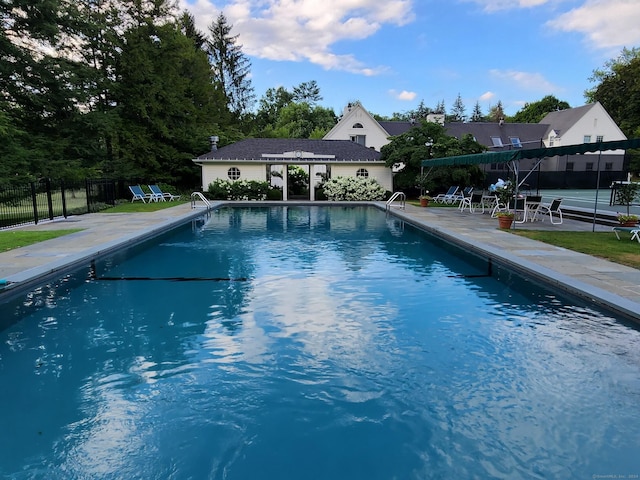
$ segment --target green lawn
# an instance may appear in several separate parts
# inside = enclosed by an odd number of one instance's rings
[[[636,241],[630,241],[630,233],[620,232],[620,240],[618,240],[613,232],[585,232],[551,231],[512,230],[511,233],[593,256],[605,259],[610,261],[640,269],[640,244]]]
[[[4,252],[9,250],[26,246],[80,231],[83,229],[66,229],[64,230],[34,231],[24,231],[18,230],[4,231],[0,231],[0,252]]]

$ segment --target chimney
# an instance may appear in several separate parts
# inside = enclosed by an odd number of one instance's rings
[[[210,140],[211,151],[216,151],[217,149],[217,144],[219,140],[219,137],[217,136],[212,136],[208,139]]]

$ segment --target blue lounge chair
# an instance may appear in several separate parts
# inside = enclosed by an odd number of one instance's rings
[[[453,202],[460,187],[456,186],[451,186],[448,191],[444,194],[440,194],[435,197],[434,196],[434,201],[438,203],[445,203],[449,204]]]
[[[173,195],[167,192],[163,192],[158,185],[148,185],[148,186],[152,193],[156,201],[164,201],[168,200],[171,201],[175,200],[179,200],[180,195]]]
[[[153,199],[151,194],[145,193],[142,189],[140,185],[137,185],[133,186],[129,186],[129,188],[132,194],[132,198],[131,202],[133,202],[137,200],[141,200],[143,203],[147,203],[147,200],[151,201]]]

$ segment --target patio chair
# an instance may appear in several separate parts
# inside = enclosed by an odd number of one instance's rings
[[[446,204],[452,203],[459,189],[459,186],[451,186],[446,193],[442,194],[438,194],[435,198],[434,196],[434,201],[438,203],[448,203]]]
[[[467,207],[471,212],[471,201],[473,193],[473,187],[466,187],[463,191],[462,195],[457,199],[453,201],[459,201],[459,207],[460,211],[464,211]]]
[[[151,191],[153,196],[159,201],[164,201],[168,200],[171,201],[175,200],[179,200],[180,195],[174,195],[168,192],[163,192],[158,185],[147,185]]]
[[[637,240],[640,244],[640,226],[630,227],[616,226],[612,229],[615,234],[618,240],[620,240],[619,232],[626,232],[631,234],[630,241]]]
[[[563,220],[562,212],[560,206],[562,198],[556,198],[549,204],[545,204],[541,203],[538,208],[536,216],[541,216],[544,222],[544,216],[548,213],[552,224],[562,224]],[[554,214],[557,214],[558,220],[554,222]]]
[[[152,199],[152,195],[143,191],[140,185],[136,185],[134,186],[129,186],[129,188],[132,194],[132,198],[131,202],[133,202],[137,200],[141,200],[143,203],[147,203],[147,200],[151,201]]]

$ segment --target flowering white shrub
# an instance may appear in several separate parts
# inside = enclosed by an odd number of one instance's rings
[[[368,201],[383,200],[386,194],[385,190],[375,179],[366,177],[337,177],[327,180],[323,185],[324,192],[328,199],[334,201]]]
[[[212,183],[208,185],[208,191],[214,199],[241,200],[265,200],[269,189],[268,182],[263,182],[252,180],[240,180],[232,181],[217,179]]]

